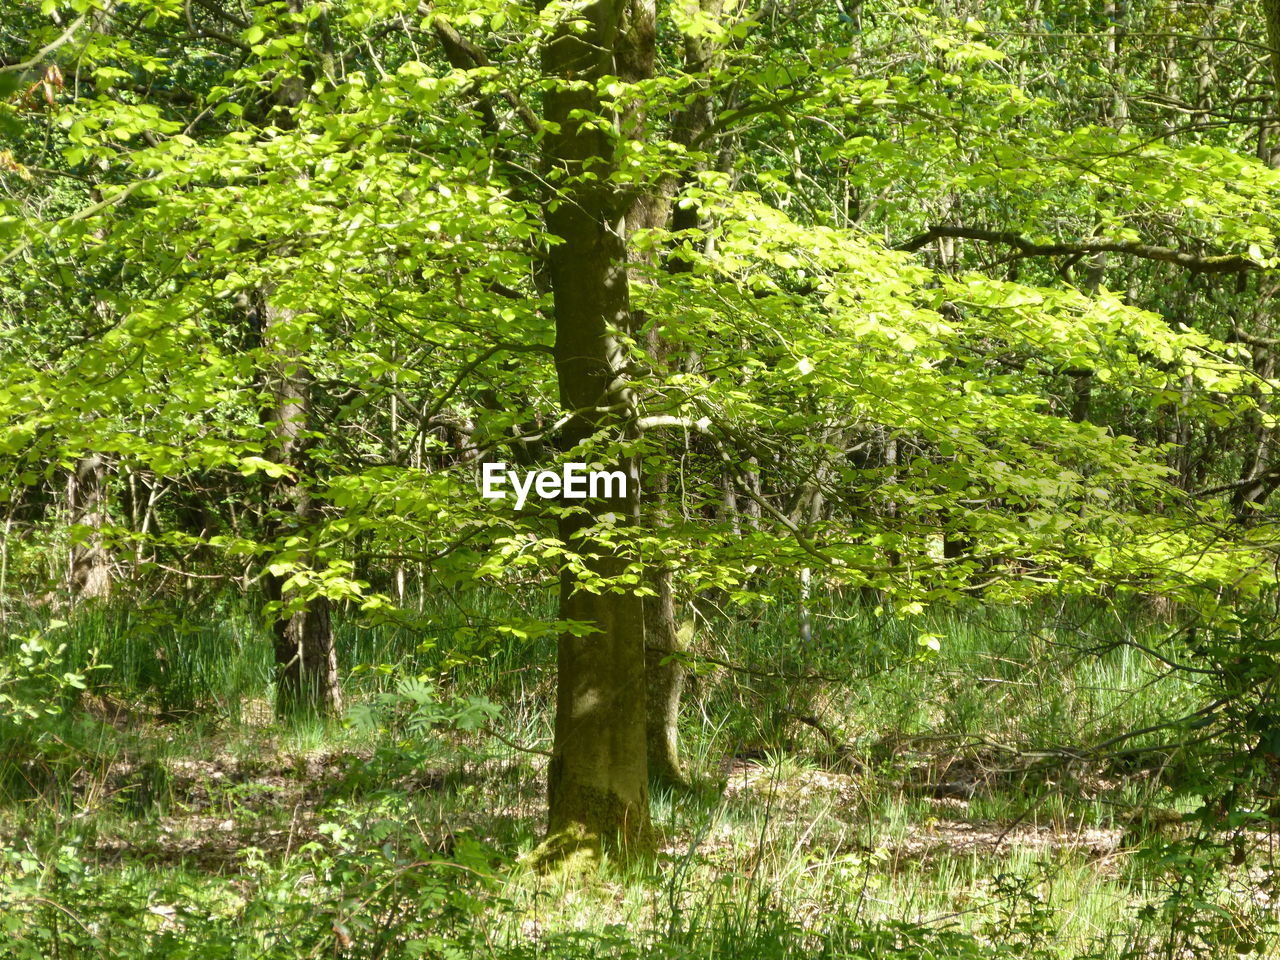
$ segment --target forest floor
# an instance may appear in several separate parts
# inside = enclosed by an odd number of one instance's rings
[[[1195,692],[1130,646],[1086,657],[1073,647],[1029,649],[1052,636],[949,625],[952,650],[930,658],[910,652],[914,637],[880,632],[857,649],[863,680],[847,683],[781,681],[762,668],[755,682],[715,669],[699,670],[686,700],[684,738],[691,788],[653,791],[659,854],[652,862],[608,865],[597,877],[537,874],[527,863],[545,821],[544,785],[550,675],[528,652],[452,676],[450,694],[491,697],[505,742],[443,723],[414,723],[414,708],[391,696],[392,683],[351,692],[354,702],[385,702],[379,722],[275,723],[262,691],[243,690],[233,710],[179,709],[115,683],[85,695],[76,726],[56,734],[68,749],[30,756],[7,771],[11,800],[0,808],[0,915],[11,916],[12,956],[89,957],[761,957],[1107,957],[1149,956],[1183,882],[1168,860],[1195,837],[1194,757],[1170,749],[1094,758],[1085,747],[1186,712]],[[1265,886],[1270,864],[1253,858],[1232,867],[1213,890],[1227,934],[1253,949],[1257,916],[1275,914]],[[712,653],[764,663],[758,623],[755,649],[728,635]],[[815,676],[847,651],[832,638],[816,651]],[[771,667],[796,663],[775,633],[773,644]]]

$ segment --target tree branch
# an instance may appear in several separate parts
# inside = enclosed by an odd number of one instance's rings
[[[432,29],[441,43],[452,66],[459,69],[491,66],[482,49],[464,37],[448,22],[436,16],[432,22]],[[503,88],[500,93],[519,118],[523,125],[529,133],[536,134],[540,132],[541,125],[535,113],[512,90]],[[420,5],[420,13],[425,5]]]
[[[1197,273],[1234,273],[1264,269],[1258,262],[1238,254],[1201,256],[1177,249],[1138,242],[1109,240],[1103,237],[1083,239],[1071,242],[1036,243],[1015,232],[951,225],[934,225],[921,234],[894,247],[899,250],[914,252],[940,238],[969,239],[1012,246],[1023,256],[1046,256],[1079,255],[1104,252],[1126,254],[1144,259],[1175,264]]]

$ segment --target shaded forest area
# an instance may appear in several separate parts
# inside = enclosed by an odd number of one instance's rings
[[[0,958],[881,958],[1175,958],[1280,955],[1276,842],[1280,816],[1280,421],[1274,408],[1280,338],[1280,1],[871,0],[9,0],[0,11]],[[625,480],[580,498],[540,486],[528,497],[482,495],[494,464],[520,475],[577,465]]]

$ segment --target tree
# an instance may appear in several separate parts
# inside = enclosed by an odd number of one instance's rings
[[[545,97],[544,163],[556,191],[546,201],[546,225],[554,240],[547,260],[555,314],[555,357],[561,404],[568,417],[562,444],[571,450],[596,434],[625,424],[634,404],[621,337],[630,327],[625,200],[614,180],[615,120],[601,103],[597,88],[637,36],[637,17],[651,17],[651,10],[632,0],[597,0],[588,4],[543,7],[544,17],[553,17],[542,67],[553,83]],[[598,849],[602,843],[615,843],[624,851],[642,851],[652,844],[648,799],[645,711],[645,624],[636,554],[619,535],[638,521],[640,479],[634,457],[624,456],[619,465],[628,478],[625,495],[562,510],[558,538],[578,555],[582,568],[570,563],[561,573],[560,617],[578,625],[561,633],[558,652],[555,739],[549,775],[549,842],[552,847]]]

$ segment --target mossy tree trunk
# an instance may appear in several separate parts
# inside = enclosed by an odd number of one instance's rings
[[[595,90],[598,79],[613,72],[629,0],[600,0],[556,12],[558,19],[543,55],[543,72],[557,83],[546,93],[544,155],[547,177],[556,189],[546,205],[546,227],[562,241],[550,247],[548,269],[555,309],[555,358],[562,407],[572,414],[565,429],[565,447],[576,445],[602,430],[621,430],[633,411],[619,332],[629,329],[630,311],[626,249],[626,199],[611,179],[615,134],[592,121],[598,116],[617,127],[618,118],[605,115]],[[567,566],[561,577],[560,618],[587,624],[589,633],[563,632],[558,642],[558,679],[553,754],[549,769],[549,833],[546,851],[551,858],[611,848],[626,854],[646,853],[652,846],[645,739],[645,632],[641,598],[632,590],[589,592],[580,588],[580,574]],[[637,562],[627,545],[608,536],[609,527],[638,522],[639,486],[635,461],[617,465],[629,475],[625,496],[591,501],[559,520],[559,536],[581,555],[586,576],[616,582]]]

